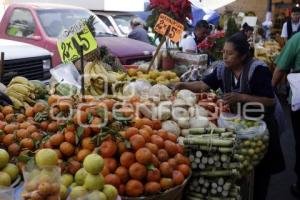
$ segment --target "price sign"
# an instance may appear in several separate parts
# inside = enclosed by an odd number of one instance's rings
[[[164,14],[160,14],[160,15],[156,24],[154,28],[154,31],[162,35],[164,35],[168,37],[174,42],[179,42],[181,35],[184,30],[184,26],[180,23],[175,20]]]
[[[59,52],[61,58],[64,63],[72,62],[73,61],[80,58],[80,46],[84,47],[83,48],[83,55],[85,55],[89,53],[97,48],[97,42],[90,31],[86,24],[84,24],[79,30],[71,35],[68,36],[61,40],[58,40],[57,45]]]

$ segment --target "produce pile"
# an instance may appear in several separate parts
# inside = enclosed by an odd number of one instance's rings
[[[3,149],[0,149],[0,187],[8,187],[17,179],[19,174],[19,170],[18,168],[15,164],[11,163],[9,155],[7,151]]]
[[[137,69],[131,69],[128,69],[127,74],[124,74],[122,78],[119,80],[123,81],[140,80],[145,80],[151,83],[152,85],[157,84],[166,84],[178,82],[180,81],[179,77],[177,76],[175,72],[170,71],[166,71],[150,70],[149,73],[147,73],[141,70]]]
[[[191,165],[193,171],[188,193],[188,199],[194,200],[195,199],[203,199],[203,200],[216,198],[221,199],[240,199],[239,188],[236,184],[236,181],[239,177],[240,163],[235,161],[234,154],[236,139],[234,133],[223,128],[217,128],[201,129],[197,129],[190,129],[189,134],[183,141],[189,153],[189,158],[192,163]]]
[[[143,117],[134,117],[132,121],[127,118],[134,113],[124,103],[111,99],[105,99],[97,100],[91,96],[84,99],[54,95],[50,95],[47,101],[37,100],[35,104],[27,106],[23,109],[17,111],[11,106],[5,106],[1,109],[0,122],[2,133],[1,138],[1,147],[7,150],[20,169],[24,169],[24,165],[29,162],[39,149],[52,149],[58,159],[58,163],[62,174],[60,190],[61,200],[70,194],[65,193],[67,188],[71,188],[70,197],[87,193],[82,190],[100,190],[100,186],[95,188],[102,178],[105,184],[113,184],[119,195],[133,197],[159,194],[183,183],[188,177],[190,173],[189,161],[183,154],[183,146],[177,143],[177,136],[162,129],[161,120],[153,120]],[[100,178],[85,167],[85,160],[94,153],[98,154],[103,157],[103,167]],[[31,190],[25,190],[24,197],[29,198],[40,193],[39,185]],[[132,97],[129,102],[137,103],[137,97]],[[85,180],[91,180],[90,184],[85,183]],[[46,184],[55,184],[54,180]],[[43,176],[35,174],[31,177]],[[49,194],[44,193],[45,198]],[[45,159],[50,157],[46,154]],[[42,182],[36,179],[35,181]]]
[[[267,151],[268,146],[269,138],[265,123],[261,121],[250,120],[242,119],[226,119],[224,126],[229,127],[233,130],[235,130],[238,143],[236,149],[236,154],[235,159],[242,164],[240,170],[241,175],[246,175],[251,172],[258,163],[262,160],[264,156]]]

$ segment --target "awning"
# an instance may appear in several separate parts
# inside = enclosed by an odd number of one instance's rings
[[[191,0],[189,1],[195,5],[195,6],[200,7],[198,6],[204,7],[209,9],[214,10],[221,8],[227,5],[236,1],[237,0],[201,0],[201,2],[198,0]]]

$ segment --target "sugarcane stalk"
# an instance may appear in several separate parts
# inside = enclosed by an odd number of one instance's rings
[[[235,176],[239,175],[238,171],[236,169],[232,169],[230,170],[219,170],[209,171],[195,172],[194,175],[206,176],[210,177],[214,177],[229,176]]]

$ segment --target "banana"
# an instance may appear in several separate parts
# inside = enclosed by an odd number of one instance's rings
[[[20,101],[24,101],[24,100],[26,96],[22,94],[16,92],[8,91],[6,94],[10,97],[12,97],[18,99]]]
[[[31,107],[27,102],[23,102],[25,110],[26,109],[30,107]]]
[[[30,88],[26,85],[22,85],[22,84],[17,83],[15,84],[14,84],[8,87],[7,90],[8,91],[17,92],[26,96],[30,94],[32,92]]]
[[[28,86],[33,92],[35,90],[35,88],[34,84],[29,81],[29,80],[24,77],[20,76],[17,76],[13,78],[10,82],[8,86],[8,87],[14,84],[20,84]]]
[[[89,62],[85,65],[84,70],[84,74],[91,74],[91,69],[93,68],[94,64],[94,62]]]
[[[23,102],[13,97],[10,97],[10,99],[11,99],[13,103],[15,108],[18,109],[22,108],[23,106],[24,108],[24,104],[22,103]]]
[[[36,103],[35,101],[28,97],[25,97],[25,100],[28,104],[33,105]]]
[[[99,95],[96,90],[95,90],[93,86],[90,86],[89,89],[90,94],[94,96],[99,96]]]
[[[126,80],[127,75],[128,74],[124,73],[119,74],[119,72],[117,76],[116,74],[116,77],[118,81],[122,81]]]

